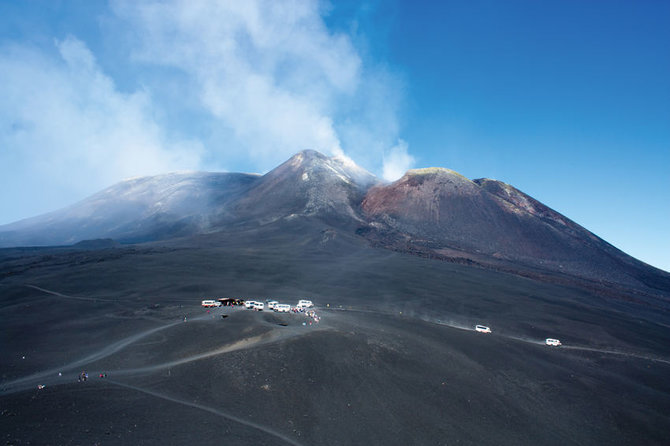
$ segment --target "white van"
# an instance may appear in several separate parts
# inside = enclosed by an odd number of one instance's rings
[[[477,332],[486,333],[491,333],[491,329],[489,327],[481,325],[477,325],[476,324],[475,329]]]
[[[277,312],[286,312],[286,313],[290,312],[291,308],[292,307],[288,304],[276,304],[274,307],[274,311]]]
[[[259,311],[263,311],[264,309],[264,304],[260,302],[254,302],[253,307],[253,309]]]
[[[253,309],[254,305],[256,302],[252,300],[247,300],[249,301],[245,301],[244,304],[245,308],[249,309]]]
[[[273,310],[277,304],[279,304],[280,303],[274,300],[271,300],[267,302],[268,309]]]
[[[213,300],[204,300],[200,303],[204,307],[217,307],[221,306],[221,302],[220,302]]]
[[[551,338],[547,338],[545,342],[546,342],[546,345],[553,346],[561,346],[562,344],[560,340]]]
[[[298,308],[309,308],[314,306],[311,300],[299,300],[297,307]]]

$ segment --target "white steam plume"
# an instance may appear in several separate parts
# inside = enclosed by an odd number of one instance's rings
[[[210,147],[221,158],[236,156],[243,152],[261,169],[271,168],[297,151],[313,149],[332,155],[347,155],[374,170],[380,167],[383,153],[397,141],[397,111],[401,94],[397,79],[385,70],[362,58],[348,35],[330,31],[323,20],[321,4],[315,0],[293,1],[255,0],[144,1],[117,0],[112,6],[121,22],[130,25],[130,47],[135,61],[181,72],[187,80],[182,87],[185,95],[196,97],[200,106],[225,130],[225,136]]]
[[[38,208],[43,212],[71,203],[74,196],[80,198],[126,177],[198,167],[202,146],[195,141],[169,141],[161,127],[153,118],[151,98],[141,91],[130,94],[119,93],[111,79],[102,73],[94,57],[84,43],[73,37],[68,37],[61,41],[56,41],[52,53],[23,45],[6,45],[0,48],[0,120],[0,165],[5,166],[0,184],[0,201],[11,211],[1,217],[8,220],[15,216],[27,217]],[[65,195],[67,201],[58,202]]]
[[[383,178],[389,181],[394,181],[398,179],[409,169],[414,165],[415,160],[408,152],[408,146],[406,142],[402,140],[399,140],[397,145],[393,147],[384,155],[383,168]]]

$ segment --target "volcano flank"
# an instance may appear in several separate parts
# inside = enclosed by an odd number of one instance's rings
[[[0,321],[3,327],[0,386],[0,430],[7,444],[301,444],[472,444],[509,445],[542,444],[668,444],[670,440],[670,331],[670,274],[632,258],[573,221],[508,184],[489,179],[469,179],[443,167],[411,170],[394,183],[383,182],[348,159],[305,150],[264,175],[233,173],[176,173],[126,180],[67,208],[0,227]],[[222,297],[296,304],[300,298],[313,301],[318,318],[233,307],[203,308],[200,301]],[[546,338],[560,338],[561,347],[547,346]],[[474,331],[477,324],[488,326],[492,333]],[[79,382],[83,370],[91,377]]]

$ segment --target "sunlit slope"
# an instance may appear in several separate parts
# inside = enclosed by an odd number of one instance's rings
[[[632,286],[656,289],[662,292],[670,292],[670,275],[640,262],[627,255],[569,219],[505,183],[485,179],[472,181],[448,169],[432,168],[412,170],[396,182],[371,188],[362,203],[362,208],[370,224],[359,231],[378,245],[429,256],[466,260],[481,264],[517,265],[587,278],[594,281],[614,282]]]

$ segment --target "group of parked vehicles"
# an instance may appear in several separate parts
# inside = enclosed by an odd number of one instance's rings
[[[267,303],[267,310],[272,310],[276,312],[283,312],[287,313],[295,309],[299,310],[304,309],[310,308],[314,306],[311,300],[299,300],[297,305],[293,307],[289,304],[284,304],[279,302],[275,300],[268,300],[265,305],[263,302],[255,301],[245,301],[244,304],[245,308],[249,309],[253,309],[259,311],[263,311],[266,307]]]
[[[233,305],[244,305],[245,308],[260,311],[265,310],[267,303],[267,309],[277,312],[284,312],[288,313],[294,309],[300,310],[314,307],[312,301],[303,299],[298,301],[298,304],[294,307],[288,304],[284,304],[274,300],[268,300],[264,303],[259,301],[249,300],[244,301],[242,300],[237,300],[238,303],[234,303]],[[208,308],[215,307],[219,307],[223,305],[222,301],[228,302],[230,299],[222,299],[218,300],[208,299],[201,302],[201,306]]]
[[[552,338],[548,338],[545,340],[545,344],[549,346],[561,346],[562,344],[560,340]],[[475,329],[477,332],[484,333],[490,333],[492,332],[489,326],[479,325],[475,325]]]

